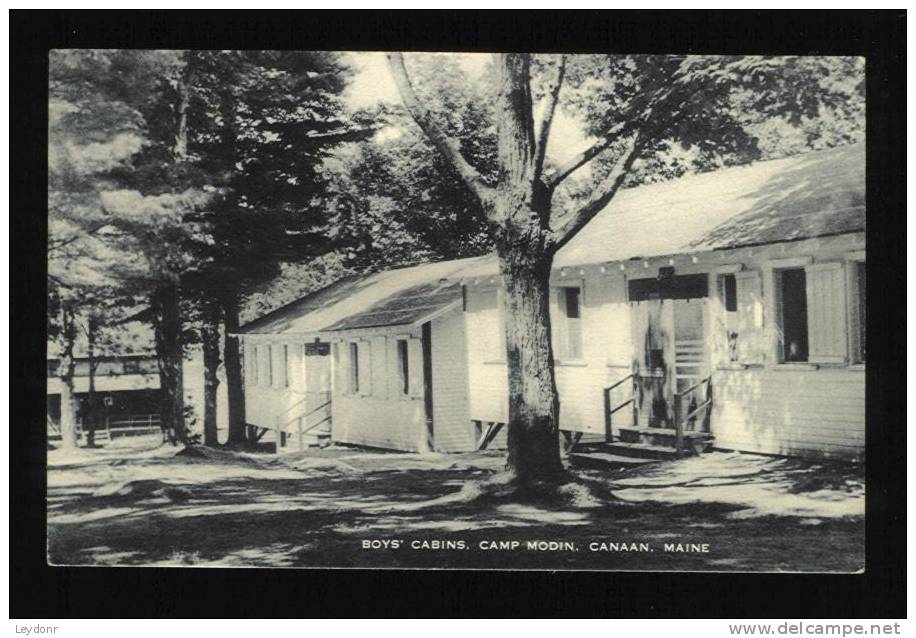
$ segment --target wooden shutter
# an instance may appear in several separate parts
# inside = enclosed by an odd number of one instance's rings
[[[735,273],[736,285],[738,324],[737,352],[739,362],[746,364],[758,364],[763,363],[766,357],[765,349],[763,323],[763,302],[760,272],[755,271]]]
[[[358,353],[359,361],[358,370],[359,394],[362,396],[370,396],[372,393],[372,342],[367,340],[365,341],[360,341],[358,345]]]
[[[258,382],[258,369],[257,350],[256,346],[246,342],[244,352],[244,360],[243,362],[245,370],[247,383],[250,386],[256,386]]]
[[[821,363],[845,363],[847,354],[847,315],[843,263],[836,262],[809,265],[805,267],[808,325],[809,361]]]
[[[371,350],[372,356],[371,370],[372,380],[372,388],[375,396],[386,400],[388,396],[388,359],[387,340],[385,336],[377,336],[372,338],[372,346]]]
[[[422,398],[424,395],[423,362],[422,343],[421,339],[412,337],[408,341],[408,363],[410,382],[410,396],[413,398]]]
[[[345,395],[349,394],[349,378],[348,351],[349,343],[341,341],[333,344],[334,361],[333,359],[335,393],[339,395]]]
[[[551,300],[550,308],[551,316],[551,337],[554,359],[559,362],[566,356],[565,345],[566,338],[565,325],[565,301],[562,287],[553,287],[550,294]]]

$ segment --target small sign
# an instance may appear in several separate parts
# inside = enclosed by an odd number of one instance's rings
[[[305,356],[327,356],[330,352],[330,344],[326,343],[309,343],[305,345]]]
[[[113,404],[113,397],[109,396],[105,396],[103,400],[104,405],[107,407],[111,407]]]

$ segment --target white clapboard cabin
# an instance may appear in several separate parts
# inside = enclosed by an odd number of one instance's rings
[[[482,261],[478,258],[430,264],[347,278],[245,325],[239,332],[244,345],[246,421],[261,434],[272,431],[279,445],[306,446],[324,439],[340,443],[407,451],[468,451],[476,448],[478,432],[469,415],[465,320],[463,313],[461,272]]]
[[[860,459],[865,451],[865,146],[860,144],[707,173],[623,191],[556,256],[553,273],[552,328],[561,411],[560,426],[570,447],[600,440],[618,453],[694,452],[712,448],[789,455]],[[496,258],[486,257],[427,265],[346,279],[244,327],[248,422],[264,430],[309,432],[317,420],[335,441],[402,450],[458,451],[505,445],[508,396],[501,284]]]
[[[696,175],[664,183],[624,190],[556,256],[553,274],[552,327],[561,410],[560,423],[570,443],[598,438],[612,441],[618,453],[678,446],[683,450],[724,449],[776,454],[860,459],[865,451],[865,146],[857,145]],[[501,292],[496,268],[491,261],[467,272],[464,277],[471,419],[479,423],[505,422],[508,407]]]

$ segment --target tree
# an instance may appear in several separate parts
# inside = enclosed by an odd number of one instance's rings
[[[186,440],[181,372],[183,356],[179,277],[192,261],[187,250],[189,238],[203,233],[202,225],[194,221],[194,213],[204,207],[212,196],[206,191],[206,178],[187,163],[187,90],[192,71],[185,53],[168,51],[56,51],[51,54],[50,74],[51,148],[57,152],[49,154],[49,203],[51,223],[64,228],[73,227],[72,238],[53,232],[49,250],[57,251],[94,242],[92,250],[104,252],[108,258],[104,272],[124,294],[146,298],[154,330],[163,399],[161,421],[175,442]]]
[[[339,54],[326,52],[203,51],[191,54],[195,71],[187,110],[189,162],[210,177],[217,193],[210,205],[198,212],[198,220],[206,226],[206,231],[192,247],[195,265],[183,275],[184,288],[197,302],[205,367],[205,442],[215,442],[217,368],[220,364],[219,335],[223,332],[223,353],[228,389],[229,444],[246,444],[241,359],[237,337],[240,307],[246,295],[279,275],[282,263],[306,261],[330,249],[324,230],[328,214],[320,204],[325,181],[319,168],[329,149],[344,141],[362,139],[375,130],[346,120],[341,98],[349,73]]]
[[[383,130],[365,143],[343,145],[329,163],[332,174],[328,199],[330,208],[336,212],[330,223],[330,235],[348,267],[358,270],[480,255],[492,251],[492,245],[487,230],[487,220],[479,201],[463,185],[455,170],[414,124],[409,114],[402,109],[383,105],[363,115],[385,123]],[[447,134],[457,139],[463,154],[485,175],[495,175],[495,127],[492,122],[492,96],[487,85],[466,72],[453,56],[417,55],[413,57],[414,76],[422,81],[422,99]]]
[[[495,180],[469,162],[458,140],[444,129],[413,87],[402,53],[388,54],[394,81],[412,118],[478,200],[489,221],[489,234],[496,248],[505,295],[505,326],[509,383],[508,441],[510,469],[518,483],[561,481],[564,474],[559,452],[559,403],[554,372],[549,311],[549,279],[554,255],[614,198],[639,161],[650,161],[672,142],[697,149],[708,164],[720,161],[738,163],[760,156],[758,141],[750,132],[753,125],[778,115],[799,123],[803,117],[816,118],[824,109],[837,108],[849,97],[849,82],[840,81],[840,87],[822,81],[825,69],[842,78],[845,72],[832,63],[809,65],[801,58],[698,56],[588,56],[536,58],[524,53],[498,54],[495,73],[496,171]],[[545,157],[551,126],[566,78],[569,107],[583,114],[595,142],[563,163],[551,165]],[[609,158],[606,166],[570,208],[557,208],[555,195],[565,180],[600,156]],[[537,123],[533,106],[535,95],[543,100]],[[533,72],[538,89],[531,88]]]

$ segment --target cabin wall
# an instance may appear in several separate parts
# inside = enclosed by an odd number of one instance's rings
[[[706,359],[713,381],[714,407],[711,424],[717,447],[760,453],[855,458],[864,453],[864,365],[855,361],[854,263],[864,260],[864,234],[853,234],[733,250],[557,269],[550,281],[556,293],[550,307],[557,359],[556,374],[561,408],[560,429],[597,433],[605,432],[603,389],[631,373],[637,336],[631,321],[635,306],[627,301],[627,281],[655,277],[660,267],[674,267],[676,274],[708,274],[710,296],[703,301]],[[508,394],[499,294],[494,281],[466,282],[466,322],[468,330],[469,397],[471,420],[506,421]],[[778,300],[773,280],[781,267],[810,267],[809,294],[819,295],[818,304],[823,304],[822,282],[833,282],[834,290],[826,296],[831,306],[810,312],[812,360],[823,316],[832,317],[825,332],[832,336],[823,359],[804,363],[781,363],[779,355]],[[582,350],[580,358],[564,361],[555,340],[564,339],[564,305],[559,291],[563,286],[580,287]],[[734,317],[726,317],[717,278],[726,273],[741,274],[759,285],[755,296],[738,298],[751,312],[736,325]],[[614,415],[613,428],[632,425],[632,413],[627,408]],[[627,382],[613,392],[612,405],[626,399],[633,392]],[[737,352],[729,350],[727,329],[741,331]]]
[[[619,275],[585,271],[576,277],[555,280],[551,312],[554,333],[561,333],[562,312],[558,300],[559,289],[564,286],[581,288],[582,356],[574,360],[558,359],[555,368],[560,401],[561,429],[603,434],[605,429],[603,410],[603,389],[630,373],[629,311],[625,301],[626,291],[624,278]],[[492,336],[499,335],[501,316],[497,289],[493,288],[476,288],[469,286],[467,292],[468,360],[471,419],[506,422],[508,414],[508,376],[505,361],[505,344]],[[615,391],[613,399],[622,398],[629,389],[622,386],[620,392]]]
[[[432,321],[433,407],[433,429],[435,450],[443,452],[457,452],[473,450],[476,442],[475,431],[470,419],[468,375],[466,351],[467,342],[464,316],[460,308]]]
[[[330,391],[330,386],[313,379],[307,385],[304,348],[311,339],[281,338],[264,335],[249,335],[244,338],[244,368],[245,410],[246,423],[269,429],[276,429],[278,424],[295,418],[304,412],[324,401],[323,391]],[[287,358],[285,371],[280,370],[285,345]],[[270,362],[266,356],[269,351],[274,359]]]
[[[332,403],[332,440],[336,442],[412,452],[426,451],[428,447],[423,387],[421,336],[421,329],[389,328],[346,331],[340,334],[332,345],[333,394]],[[407,392],[405,393],[401,374],[398,347],[399,339],[409,342]],[[350,344],[357,344],[358,350],[360,383],[358,388],[352,388]]]
[[[717,448],[764,453],[860,460],[864,455],[865,372],[861,369],[834,369],[802,370],[774,367],[739,370],[716,370],[713,375],[714,407],[711,422]]]

